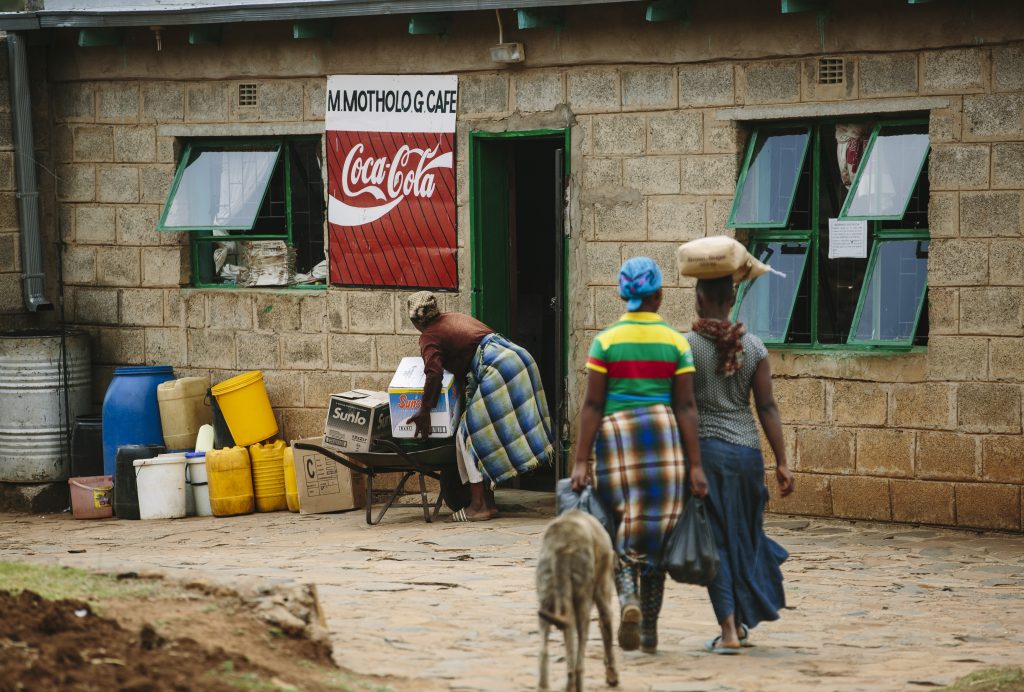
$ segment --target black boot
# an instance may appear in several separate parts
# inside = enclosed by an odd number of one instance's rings
[[[654,573],[641,576],[640,581],[642,619],[639,633],[641,650],[645,653],[651,654],[656,653],[658,643],[657,622],[663,602],[665,573]]]

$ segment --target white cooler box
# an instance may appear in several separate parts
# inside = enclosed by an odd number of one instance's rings
[[[421,357],[405,357],[401,361],[388,387],[392,436],[401,439],[410,439],[415,437],[415,425],[406,421],[419,412],[421,407],[425,380],[424,365]],[[454,377],[452,373],[445,371],[442,378],[442,387],[438,402],[431,412],[431,438],[444,438],[453,436],[457,428],[461,412],[461,398],[453,382]]]

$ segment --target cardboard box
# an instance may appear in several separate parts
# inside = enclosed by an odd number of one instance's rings
[[[374,437],[387,436],[390,432],[390,414],[388,393],[356,389],[347,392],[331,395],[325,427],[324,444],[344,451],[357,452],[369,451]]]
[[[293,453],[296,482],[300,513],[305,514],[334,512],[362,508],[365,504],[365,476],[357,473],[317,452],[293,448]],[[321,445],[322,440],[317,437],[293,441]]]
[[[393,438],[410,439],[415,437],[415,425],[405,422],[419,412],[422,403],[423,389],[425,382],[424,364],[421,357],[404,357],[389,385],[388,392],[390,403],[391,427]],[[441,393],[437,404],[431,411],[431,438],[440,438],[450,437],[455,434],[460,417],[461,397],[453,383],[454,375],[447,371],[443,373]]]

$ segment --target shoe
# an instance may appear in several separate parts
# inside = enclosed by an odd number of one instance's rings
[[[635,597],[630,597],[622,607],[618,635],[618,642],[623,651],[636,651],[640,646],[640,623],[642,616],[638,602]]]
[[[657,632],[644,631],[642,628],[640,636],[640,650],[644,653],[649,654],[653,654],[657,653],[658,639]]]

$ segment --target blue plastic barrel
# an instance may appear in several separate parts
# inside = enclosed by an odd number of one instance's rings
[[[102,414],[103,422],[103,451],[104,475],[116,475],[116,455],[118,447],[126,445],[163,445],[163,437],[157,395],[157,386],[161,383],[175,378],[171,366],[118,367],[105,395]]]

